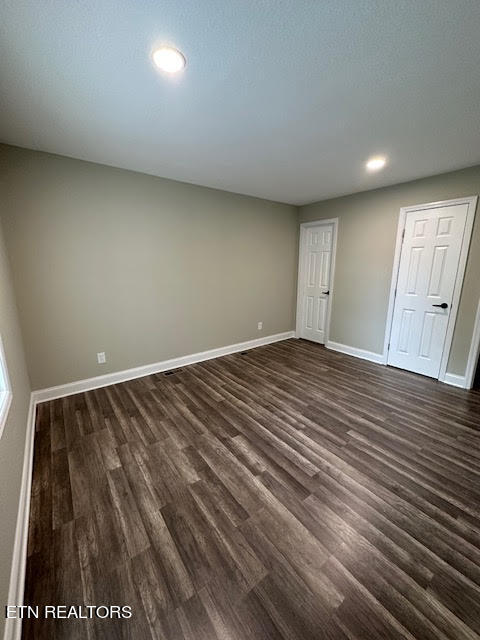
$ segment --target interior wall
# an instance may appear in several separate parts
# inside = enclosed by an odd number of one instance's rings
[[[339,218],[334,296],[332,302],[330,340],[353,347],[382,354],[383,348],[396,236],[400,207],[480,194],[480,166],[388,187],[324,201],[301,207],[299,213],[300,223],[325,218]],[[477,306],[480,295],[480,214],[477,210],[448,367],[448,373],[464,376],[465,372]]]
[[[2,231],[0,226],[0,333],[3,343],[13,396],[0,444],[0,603],[5,606],[7,601],[15,532],[20,494],[27,422],[30,398],[30,383],[27,373],[24,353],[11,278],[11,274],[4,243]],[[0,619],[0,637],[3,637],[4,620],[3,610]]]
[[[210,189],[72,159],[3,145],[0,149],[4,231],[12,265],[29,371],[34,389],[53,386],[294,329],[298,219],[296,207]],[[107,363],[98,366],[95,354],[106,351]],[[263,330],[257,331],[257,322],[263,322]]]

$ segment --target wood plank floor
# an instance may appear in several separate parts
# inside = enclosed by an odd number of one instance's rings
[[[345,356],[304,341],[291,340],[190,366],[172,375],[159,374],[39,405],[37,417],[26,592],[26,604],[130,605],[134,613],[130,620],[30,620],[24,624],[25,639],[247,640],[474,639],[480,637],[480,392],[462,391],[416,375]]]

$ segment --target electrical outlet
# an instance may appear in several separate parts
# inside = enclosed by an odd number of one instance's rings
[[[106,363],[106,356],[105,352],[98,352],[97,355],[97,360],[98,364],[102,364]]]
[[[257,323],[257,328],[258,330],[262,330],[263,328],[263,322],[261,321]]]

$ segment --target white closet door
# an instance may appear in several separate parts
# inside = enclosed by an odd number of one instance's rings
[[[401,255],[389,349],[388,364],[433,377],[438,377],[446,335],[455,282],[459,261],[468,208],[467,203],[425,210],[411,211],[407,215]]]
[[[303,263],[303,282],[299,284],[302,288],[301,299],[300,337],[320,343],[325,344],[326,326],[329,298],[331,270],[333,232],[333,225],[329,223],[305,228],[301,249],[301,259]]]

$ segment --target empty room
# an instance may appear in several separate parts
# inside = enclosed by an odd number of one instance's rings
[[[8,640],[480,640],[480,2],[474,0],[2,0],[0,10],[0,638]]]

